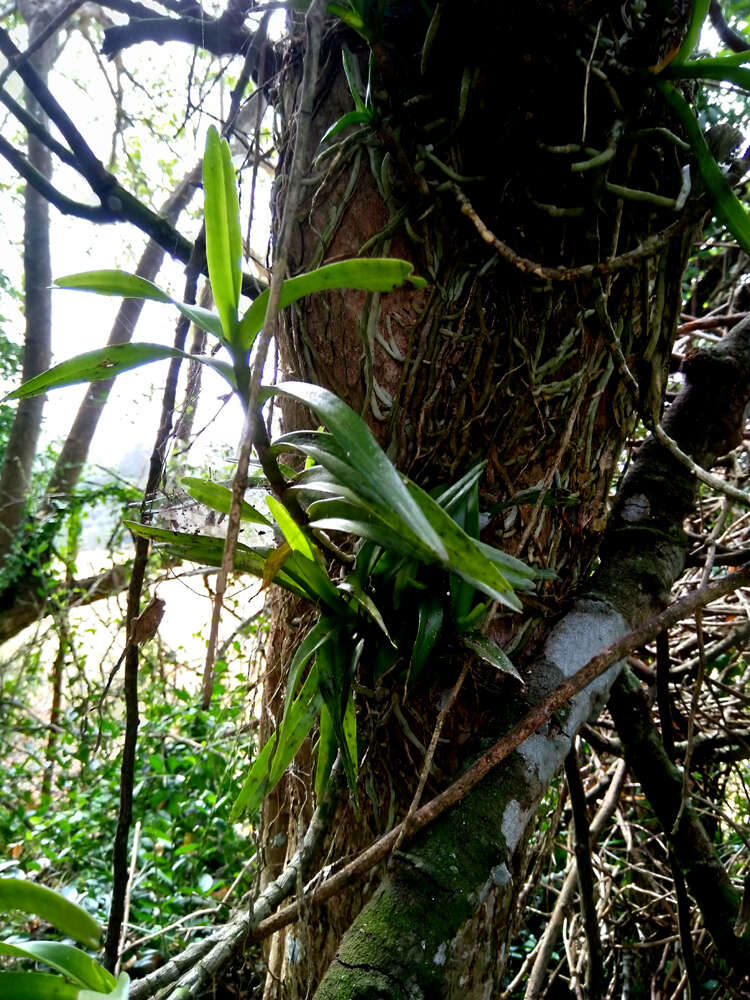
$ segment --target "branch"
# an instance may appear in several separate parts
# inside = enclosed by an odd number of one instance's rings
[[[582,279],[589,280],[595,277],[608,275],[630,268],[662,251],[672,238],[688,226],[691,221],[686,217],[680,218],[661,232],[647,238],[638,246],[617,256],[593,263],[571,267],[551,267],[522,256],[501,240],[489,229],[473,207],[470,201],[457,184],[447,184],[447,188],[453,192],[463,214],[471,220],[482,239],[494,248],[503,259],[522,273],[551,281],[574,282]]]
[[[726,20],[722,9],[719,0],[711,0],[709,11],[710,20],[720,39],[727,47],[736,52],[742,52],[750,49],[750,43],[740,34],[730,27]]]
[[[220,969],[243,944],[252,927],[268,915],[286,898],[293,893],[300,879],[306,877],[321,848],[325,836],[329,829],[338,802],[343,772],[340,763],[337,759],[325,794],[314,812],[300,847],[278,878],[268,884],[250,907],[244,906],[227,924],[213,932],[209,937],[197,941],[156,971],[131,985],[129,1000],[145,1000],[160,990],[171,987],[172,998],[190,986],[196,991],[189,995],[198,995],[200,983]]]
[[[223,17],[218,19],[210,18],[203,20],[186,16],[178,18],[157,16],[152,12],[149,18],[131,19],[127,25],[114,25],[105,29],[101,52],[110,58],[127,47],[150,41],[160,44],[171,41],[184,42],[218,55],[233,55],[242,54],[251,46],[253,34],[246,29],[228,22]],[[111,7],[120,6],[107,2],[102,6]]]
[[[458,803],[493,770],[558,711],[566,706],[574,695],[582,691],[613,665],[624,659],[632,650],[653,641],[662,630],[670,628],[709,603],[741,587],[750,585],[750,570],[738,571],[693,592],[605,648],[568,679],[556,687],[537,705],[530,710],[511,731],[503,736],[458,779],[413,814],[409,824],[409,836],[430,824],[444,812]],[[292,922],[310,905],[321,903],[335,895],[349,883],[361,877],[390,853],[400,834],[403,824],[399,823],[341,870],[304,895],[301,899],[261,922],[252,934],[256,938],[264,938]],[[531,675],[541,664],[533,664],[530,671]]]
[[[735,935],[734,926],[740,903],[740,893],[732,884],[691,804],[684,806],[677,831],[671,829],[682,805],[682,777],[678,769],[671,763],[651,716],[641,685],[628,670],[615,685],[609,707],[623,743],[627,763],[631,767],[663,828],[679,865],[721,955],[739,971],[750,971],[750,931],[740,937]]]
[[[188,264],[193,250],[193,244],[176,230],[168,221],[140,201],[122,186],[95,155],[69,116],[34,69],[21,60],[16,70],[35,98],[68,143],[71,152],[60,158],[80,172],[100,202],[100,207],[88,206],[68,198],[52,186],[46,187],[22,155],[3,139],[0,152],[18,171],[22,176],[62,211],[97,223],[114,222],[129,222],[153,239],[173,257]],[[22,54],[5,30],[0,27],[0,52],[9,60],[17,60]],[[264,289],[254,277],[244,274],[242,285],[243,294],[254,299]],[[51,142],[41,136],[45,144],[52,148]]]
[[[128,583],[129,565],[117,565],[101,574],[75,581],[61,593],[39,593],[39,582],[33,580],[0,595],[0,644],[10,639],[39,618],[58,610],[80,607],[118,594],[127,588]]]

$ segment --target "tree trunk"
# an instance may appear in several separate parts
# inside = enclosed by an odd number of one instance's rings
[[[51,266],[49,232],[49,202],[28,183],[24,197],[24,301],[26,322],[22,374],[24,382],[49,368],[51,356]],[[45,397],[37,396],[19,401],[14,417],[0,475],[0,565],[6,558],[26,512],[31,480],[32,467],[41,426]],[[29,45],[34,44],[56,12],[56,3],[38,5],[21,3],[18,8],[29,26]],[[36,136],[28,135],[28,159],[31,165],[48,180],[52,174],[52,158],[48,149]],[[55,57],[56,43],[54,38],[47,41],[30,56],[31,63],[45,82]],[[27,111],[46,126],[46,116],[30,91],[26,88],[25,100]]]
[[[552,627],[587,578],[605,526],[607,496],[618,459],[640,413],[658,419],[681,300],[680,281],[702,206],[693,202],[680,214],[665,206],[678,192],[685,154],[656,127],[666,115],[642,70],[660,55],[643,42],[661,34],[622,22],[619,2],[497,4],[477,1],[439,4],[431,23],[419,4],[388,7],[373,53],[374,119],[370,127],[340,133],[313,152],[289,271],[296,274],[325,262],[358,255],[404,257],[430,282],[428,289],[381,296],[347,292],[314,297],[292,306],[280,343],[283,375],[328,386],[362,414],[397,466],[428,488],[457,479],[477,457],[488,460],[481,486],[482,508],[491,512],[482,540],[556,574],[520,616],[497,612],[489,635],[519,662],[533,663],[526,693],[532,701],[587,656],[654,606],[650,596],[607,602],[580,602],[553,632]],[[527,825],[579,726],[604,696],[611,677],[570,707],[563,730],[489,778],[439,826],[397,859],[366,916],[349,936],[320,996],[492,996],[502,982]],[[459,654],[437,661],[429,679],[404,702],[401,682],[357,706],[363,751],[361,819],[342,806],[332,837],[332,856],[351,855],[406,814],[424,759],[413,747],[428,745],[442,695],[462,666]],[[347,927],[374,889],[375,881],[310,912],[276,945],[267,995],[306,996],[319,983]],[[513,680],[497,681],[475,666],[450,715],[428,793],[459,771],[489,737],[511,724],[522,699]],[[316,139],[354,106],[340,62],[342,43],[353,50],[363,78],[367,77],[367,48],[339,24],[327,36],[312,125]],[[276,846],[270,873],[295,846],[295,825],[313,796],[305,753],[293,777],[266,808]],[[280,79],[281,160],[277,185],[277,218],[293,148],[301,59],[293,46]],[[285,639],[271,645],[266,711],[277,719],[284,663],[304,631],[282,602],[274,626]],[[286,429],[313,425],[297,408],[285,408]],[[371,663],[360,665],[362,685],[375,689]],[[358,962],[373,974],[360,981]],[[429,859],[418,848],[429,839]]]

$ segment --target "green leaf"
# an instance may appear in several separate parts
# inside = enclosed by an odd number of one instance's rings
[[[0,954],[28,958],[45,964],[56,970],[81,987],[105,993],[112,991],[118,982],[108,971],[85,952],[70,945],[54,941],[20,941],[10,940],[5,942],[0,942]]]
[[[355,258],[327,265],[284,281],[281,292],[280,309],[310,294],[324,290],[341,289],[355,289],[378,292],[389,292],[408,283],[417,289],[426,286],[425,280],[413,274],[413,265],[403,260],[384,258]],[[263,327],[269,294],[267,289],[258,296],[240,321],[237,338],[238,345],[245,350],[250,349],[257,334]],[[300,386],[304,383],[285,383],[289,385]]]
[[[42,393],[48,390],[78,383],[107,380],[123,372],[151,362],[177,356],[187,357],[186,354],[173,348],[152,344],[135,343],[116,345],[84,353],[64,362],[29,380],[7,395],[4,399],[24,398]]]
[[[284,711],[285,713],[296,693],[297,685],[302,671],[312,657],[322,645],[332,639],[340,628],[340,624],[329,618],[323,617],[310,630],[298,645],[289,666],[285,699]]]
[[[316,659],[319,689],[330,716],[342,761],[343,767],[356,809],[358,804],[357,787],[357,767],[356,728],[354,728],[354,746],[352,751],[352,726],[357,727],[354,721],[354,709],[349,707],[352,697],[352,681],[356,664],[361,648],[361,641],[353,650],[342,634],[341,641],[327,643],[319,648]],[[347,713],[351,713],[348,723],[344,721]]]
[[[750,254],[750,218],[729,185],[720,168],[710,151],[695,116],[681,92],[671,84],[657,80],[657,86],[667,102],[675,113],[685,132],[697,161],[704,184],[710,196],[715,213],[725,224],[746,252]]]
[[[98,270],[73,274],[56,279],[53,284],[60,288],[93,292],[99,294],[129,298],[140,298],[174,305],[184,315],[199,327],[220,339],[224,339],[220,318],[215,314],[199,306],[182,302],[175,299],[153,283],[137,275],[118,270]]]
[[[416,544],[416,540],[402,534],[399,524],[394,525],[377,516],[373,509],[337,497],[313,502],[308,509],[311,527],[325,531],[338,531],[369,539],[398,554],[409,556],[422,555],[428,559],[431,553]]]
[[[465,633],[461,638],[462,643],[491,665],[504,673],[512,676],[524,684],[523,679],[504,651],[495,643],[483,634],[478,632]]]
[[[337,750],[337,743],[330,714],[324,703],[320,711],[320,718],[317,759],[314,788],[317,801],[320,802],[325,792],[335,759]]]
[[[327,5],[327,12],[332,15],[336,16],[362,37],[365,41],[372,42],[371,33],[366,26],[362,17],[349,8],[338,2],[332,2]]]
[[[309,407],[328,428],[340,450],[344,462],[355,473],[359,473],[359,482],[352,476],[347,484],[365,498],[369,497],[393,511],[435,556],[438,560],[445,561],[447,554],[441,539],[413,499],[397,471],[375,440],[365,422],[334,394],[321,387],[305,383],[287,382],[275,387],[278,393],[298,401]]]
[[[354,102],[357,111],[366,111],[365,105],[360,94],[360,88],[359,67],[356,59],[346,45],[342,45],[342,62],[350,93]]]
[[[708,14],[710,4],[710,0],[692,0],[691,9],[691,15],[686,35],[678,52],[672,62],[679,65],[688,59],[698,43],[703,24]]]
[[[73,985],[60,977],[49,973],[0,971],[0,997],[4,1000],[79,1000],[83,991],[80,987]]]
[[[3,400],[20,399],[40,394],[48,390],[85,382],[108,380],[126,371],[154,362],[177,357],[192,360],[196,360],[211,367],[230,382],[234,389],[236,385],[230,366],[211,358],[190,354],[171,347],[145,343],[130,343],[110,346],[81,354],[52,368],[29,380],[5,396]]]
[[[235,178],[228,143],[219,136],[215,127],[211,126],[207,134],[203,168],[204,200],[206,239],[206,255],[212,292],[227,341],[234,344],[237,327],[237,311],[241,290],[242,237],[239,220],[239,210]]]
[[[336,588],[330,580],[326,571],[319,564],[319,556],[317,550],[300,527],[296,523],[282,504],[275,497],[267,496],[266,501],[285,538],[293,553],[292,558],[299,570],[305,574],[305,579],[309,589],[321,601],[335,610],[345,612],[345,606]]]
[[[419,603],[418,612],[417,633],[412,650],[406,680],[406,686],[407,690],[412,688],[419,678],[434,648],[443,626],[444,614],[442,603],[437,596],[429,594]]]
[[[479,547],[426,492],[412,482],[407,482],[407,488],[434,529],[439,535],[447,551],[445,567],[499,602],[516,611],[521,611],[522,607],[510,584],[497,565],[486,556]]]
[[[351,574],[346,580],[339,583],[337,587],[340,591],[351,595],[364,613],[378,626],[392,645],[396,648],[396,644],[391,637],[381,614],[371,597],[364,592],[355,575]]]
[[[277,732],[267,742],[251,767],[231,811],[230,820],[235,821],[245,813],[254,813],[265,795],[273,790],[312,727],[322,704],[322,696],[319,689],[317,668],[314,664],[299,695],[289,707]]]
[[[98,948],[101,929],[96,920],[84,909],[53,890],[41,885],[21,879],[11,878],[0,878],[0,912],[19,910],[39,916],[53,925],[65,935],[92,948]]]
[[[214,482],[195,477],[182,477],[181,482],[191,496],[199,502],[215,510],[228,515],[231,507],[232,490]],[[243,499],[240,514],[241,519],[248,522],[270,526],[271,522]]]
[[[747,67],[725,63],[722,59],[712,59],[696,60],[674,68],[670,65],[664,73],[664,77],[670,79],[689,79],[710,80],[727,83],[741,88],[745,90],[750,90],[750,71]]]
[[[345,128],[359,124],[370,124],[373,119],[373,112],[368,110],[358,110],[349,112],[343,115],[326,130],[320,141],[321,145],[328,141]]]
[[[179,558],[213,566],[220,566],[223,560],[224,540],[213,536],[201,535],[173,531],[124,519],[123,524],[135,534],[163,544]],[[250,547],[239,542],[235,551],[234,564],[236,572],[247,572],[263,580],[266,561],[272,550],[268,547]],[[307,588],[299,570],[290,559],[274,577],[274,582],[300,597],[314,602],[315,598]]]
[[[475,540],[475,545],[486,557],[496,565],[514,589],[532,592],[535,588],[535,580],[554,578],[555,574],[551,571],[541,570],[526,564],[512,556],[484,543],[479,540]]]

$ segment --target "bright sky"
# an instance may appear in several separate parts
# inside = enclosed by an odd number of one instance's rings
[[[190,60],[190,48],[174,43],[161,46],[149,44],[124,52],[121,63],[137,83],[135,87],[123,76],[125,110],[135,123],[123,134],[127,151],[136,158],[150,186],[159,188],[152,202],[158,207],[172,186],[159,161],[174,160],[174,179],[178,179],[199,159],[210,117],[194,113],[183,130],[185,84]],[[115,63],[96,62],[92,48],[79,32],[72,32],[60,54],[50,85],[89,143],[106,164],[110,156],[115,106],[108,87],[116,83]],[[146,462],[156,431],[166,361],[119,376],[89,453],[91,462],[113,469],[122,455],[138,451]],[[134,270],[147,238],[133,227],[124,225],[96,226],[51,209],[53,276],[100,268]],[[121,300],[59,289],[53,293],[53,349],[55,363],[104,345]],[[19,179],[4,160],[0,160],[0,210],[7,239],[0,244],[0,268],[16,287],[21,287],[23,221]],[[200,466],[215,452],[233,453],[241,428],[242,413],[233,399],[193,448],[191,461]],[[74,386],[49,393],[43,432],[45,443],[59,441],[66,433],[87,387]],[[134,339],[171,345],[177,311],[157,303],[146,303]],[[221,405],[218,397],[226,395],[226,383],[204,367],[204,388],[194,428],[209,424]],[[253,240],[257,252],[264,258],[270,223],[268,178],[259,172],[260,191],[254,213]],[[167,258],[156,283],[181,298],[184,282],[183,265]],[[0,302],[6,332],[20,342],[23,337],[23,319],[18,305],[4,297]],[[72,196],[91,203],[92,197],[69,168],[56,169],[55,183]],[[13,118],[0,116],[0,128],[8,139],[23,142]],[[161,142],[152,141],[140,120],[150,117],[166,138]],[[177,227],[189,237],[196,233],[200,221],[183,215]],[[206,107],[220,115],[215,86],[206,99]],[[189,210],[200,211],[202,192],[197,192]],[[168,109],[154,114],[154,99]],[[111,81],[108,86],[102,75],[102,66]],[[193,101],[198,101],[197,86],[193,87]],[[117,154],[122,161],[122,143]],[[237,62],[229,68],[237,73]]]

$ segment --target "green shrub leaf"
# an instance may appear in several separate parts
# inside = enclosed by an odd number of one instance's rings
[[[177,357],[198,361],[213,368],[236,389],[236,381],[229,365],[211,358],[187,353],[174,348],[161,345],[144,343],[129,343],[109,346],[82,354],[53,367],[29,380],[5,396],[3,400],[20,399],[40,394],[48,390],[80,383],[108,380],[124,372],[154,362]]]
[[[444,613],[442,603],[436,595],[428,594],[420,601],[418,611],[417,632],[410,659],[406,682],[407,690],[411,688],[418,680],[432,652],[443,627]]]
[[[335,395],[322,387],[299,382],[285,382],[275,388],[278,393],[298,401],[309,407],[328,428],[338,447],[340,455],[337,464],[347,466],[352,470],[347,483],[358,495],[375,500],[395,513],[433,554],[438,561],[446,561],[447,553],[440,536],[414,501],[399,474],[375,440],[366,424],[356,413]],[[336,468],[330,470],[336,475]]]
[[[245,813],[254,813],[265,795],[275,787],[313,725],[322,703],[322,697],[318,684],[317,666],[313,665],[300,693],[290,706],[277,733],[269,739],[254,762],[245,780],[231,811],[231,818],[234,822]]]
[[[728,183],[715,159],[711,153],[695,116],[681,92],[674,85],[661,81],[657,81],[657,86],[676,115],[687,136],[696,159],[705,186],[710,196],[715,213],[731,232],[746,252],[750,254],[750,218]]]

